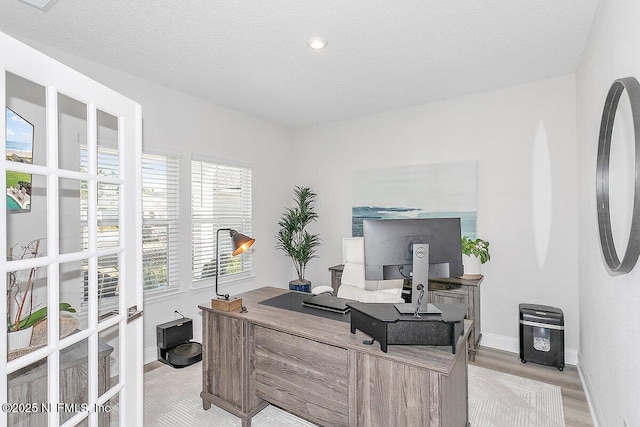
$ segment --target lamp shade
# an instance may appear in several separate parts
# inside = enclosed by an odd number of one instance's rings
[[[231,255],[236,256],[243,253],[247,251],[250,246],[255,242],[255,239],[244,235],[234,230],[230,230],[230,234],[232,241],[232,247],[233,251]]]

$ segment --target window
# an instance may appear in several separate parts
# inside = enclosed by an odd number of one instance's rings
[[[114,248],[120,245],[120,228],[119,217],[120,185],[101,182],[97,182],[97,236],[96,245],[98,249]],[[110,297],[116,297],[119,293],[119,257],[116,253],[99,257],[97,262],[98,274],[98,295],[100,310],[117,306],[117,300],[110,301]],[[98,174],[102,177],[117,177],[119,173],[119,156],[116,148],[98,147]],[[88,211],[88,184],[83,180],[80,184],[80,194],[83,250],[87,251],[89,247]],[[83,296],[83,305],[88,304],[88,262],[84,259],[83,264],[84,285]],[[88,173],[88,148],[82,144],[80,152],[80,170]]]
[[[179,216],[179,169],[177,157],[143,154],[142,167],[143,243],[143,278],[145,291],[165,290],[178,287],[178,250],[179,232],[178,228]]]
[[[251,169],[192,160],[192,281],[199,281],[214,277],[216,265],[216,231],[222,228],[230,228],[250,237],[252,220],[251,205]],[[250,252],[234,258],[231,254],[231,240],[228,232],[223,231],[219,233],[220,262],[219,277],[235,275],[240,276],[250,274],[252,263]]]
[[[143,154],[142,167],[142,199],[143,215],[142,222],[143,242],[143,286],[145,291],[156,291],[172,289],[178,286],[178,243],[179,197],[178,193],[179,171],[177,157]],[[103,248],[119,246],[119,186],[110,184],[99,183],[97,188],[98,200],[97,248]],[[101,301],[118,295],[119,264],[117,255],[100,257],[98,264],[98,297]],[[100,147],[98,154],[99,174],[104,175],[117,174],[119,167],[117,150]],[[85,223],[88,217],[87,188],[85,181],[81,187],[81,201],[84,249],[88,250],[88,229]],[[86,304],[88,295],[88,265],[84,262],[85,278],[84,300]],[[87,153],[85,146],[81,152],[82,171],[87,171]]]

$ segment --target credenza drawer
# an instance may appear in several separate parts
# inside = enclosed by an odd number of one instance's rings
[[[332,346],[259,326],[254,326],[255,340],[255,357],[256,395],[313,422],[323,425],[340,426],[348,426],[348,353],[346,349]]]
[[[458,284],[454,284],[435,282],[430,282],[428,288],[431,291],[447,291],[451,293],[467,294],[468,292],[467,287]]]

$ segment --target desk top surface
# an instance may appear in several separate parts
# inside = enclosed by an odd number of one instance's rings
[[[344,348],[357,350],[361,352],[409,364],[439,372],[448,375],[452,369],[457,357],[466,357],[466,351],[461,351],[451,355],[450,347],[393,345],[388,347],[388,352],[383,354],[378,345],[366,345],[361,342],[370,337],[359,331],[351,335],[349,323],[324,318],[307,314],[264,305],[258,302],[292,291],[285,289],[269,287],[264,287],[236,296],[243,299],[243,305],[248,308],[246,313],[213,310],[209,304],[199,306],[203,311],[213,312],[248,321],[253,324],[258,325],[305,338]],[[472,322],[465,319],[464,332],[456,345],[460,348],[467,348],[461,346],[463,341],[468,338]]]

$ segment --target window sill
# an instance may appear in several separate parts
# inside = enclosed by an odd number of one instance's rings
[[[155,293],[144,294],[143,298],[144,302],[151,302],[163,300],[172,298],[178,295],[183,294],[187,291],[186,290],[176,289],[171,290],[163,291]]]
[[[248,274],[241,277],[231,278],[233,279],[226,278],[222,281],[219,281],[218,286],[220,291],[231,285],[235,283],[243,282],[249,280],[253,279],[257,276],[254,274]],[[210,290],[215,288],[215,281],[207,284],[195,285],[199,282],[192,282],[191,290],[194,291]]]

